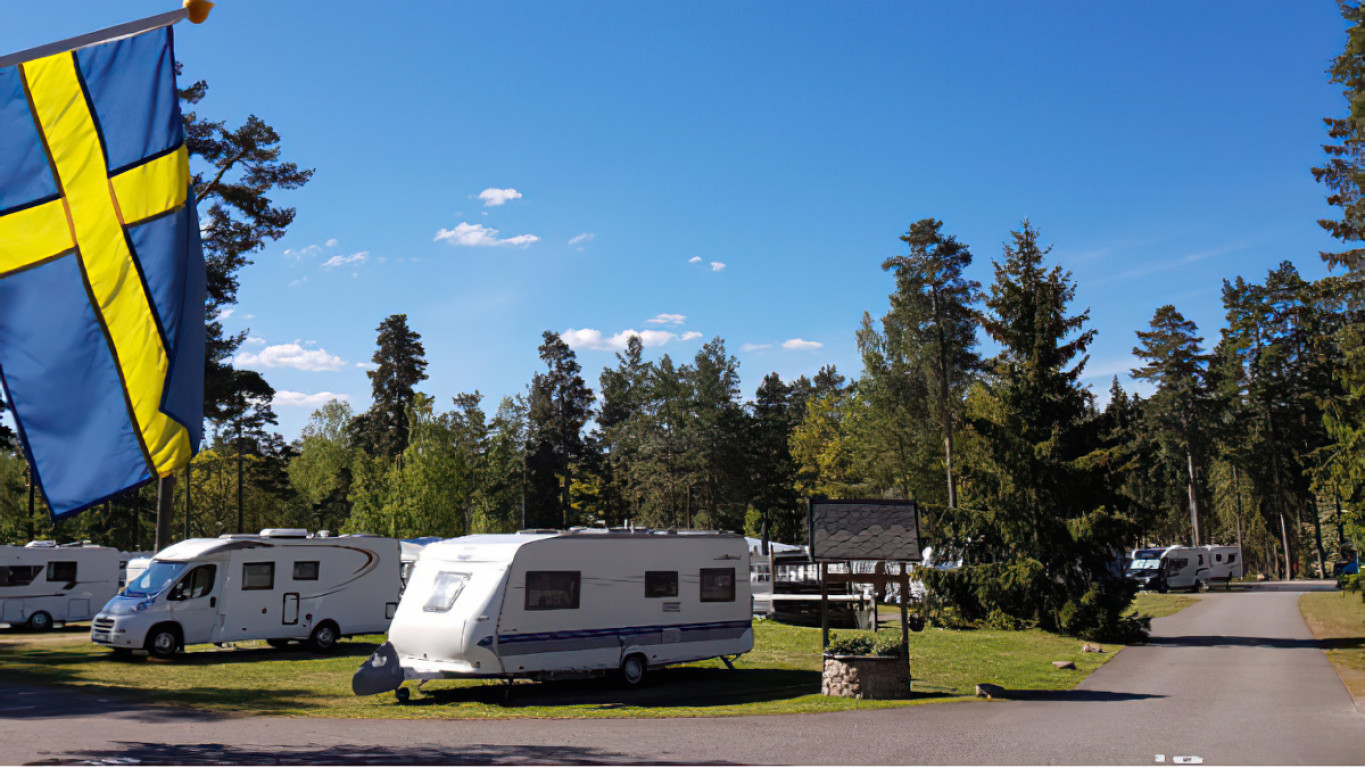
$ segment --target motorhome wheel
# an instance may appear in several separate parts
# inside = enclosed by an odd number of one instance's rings
[[[38,611],[30,616],[27,623],[30,630],[42,632],[50,630],[53,625],[51,615],[43,611]]]
[[[180,635],[178,629],[173,625],[163,625],[155,628],[149,633],[146,643],[146,648],[149,653],[160,658],[170,658],[176,655],[180,647]]]
[[[1196,581],[1193,590],[1194,592],[1199,593],[1206,592],[1208,589],[1207,583],[1204,580],[1200,579]]]
[[[641,684],[645,676],[646,670],[646,661],[643,655],[639,654],[631,654],[623,660],[621,668],[621,675],[624,683],[629,686],[637,686]]]
[[[313,631],[309,640],[310,644],[315,651],[324,652],[331,650],[335,644],[338,638],[338,629],[335,624],[330,621],[325,621],[317,626]]]

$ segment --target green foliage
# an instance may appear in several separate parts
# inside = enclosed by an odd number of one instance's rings
[[[388,316],[378,327],[377,348],[372,358],[375,368],[366,372],[371,382],[373,404],[368,412],[354,419],[350,427],[352,441],[374,455],[392,459],[402,453],[408,445],[409,410],[415,403],[415,386],[427,378],[425,371],[427,365],[419,334],[409,328],[405,313]]]
[[[864,655],[898,657],[904,657],[905,648],[902,644],[900,634],[876,633],[832,633],[829,645],[825,648],[825,653],[831,655],[846,655],[853,656]]]
[[[1061,629],[1068,634],[1088,640],[1127,643],[1139,641],[1147,635],[1151,620],[1129,614],[1129,609],[1137,592],[1136,584],[1130,580],[1117,578],[1106,578],[1095,581],[1082,595],[1063,606],[1059,616]]]

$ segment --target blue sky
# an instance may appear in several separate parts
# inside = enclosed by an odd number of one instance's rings
[[[177,26],[177,54],[188,78],[210,82],[201,115],[236,123],[255,112],[281,132],[286,157],[318,171],[307,188],[277,197],[299,211],[292,229],[241,273],[240,303],[225,325],[251,334],[240,365],[259,368],[279,391],[280,430],[294,439],[323,393],[346,396],[358,410],[369,406],[368,364],[382,318],[402,311],[424,339],[431,377],[422,387],[446,407],[457,392],[480,390],[488,410],[531,380],[542,330],[568,333],[592,387],[626,331],[649,332],[647,353],[689,360],[702,342],[719,334],[740,361],[746,398],[769,370],[790,379],[832,362],[850,376],[861,368],[853,335],[864,311],[881,316],[894,281],[879,269],[911,222],[931,215],[973,249],[973,276],[986,285],[1009,232],[1028,216],[1078,284],[1076,309],[1088,307],[1097,330],[1085,381],[1102,394],[1116,372],[1126,383],[1135,333],[1161,304],[1174,303],[1213,342],[1222,323],[1220,280],[1240,275],[1256,280],[1286,258],[1311,279],[1326,274],[1316,253],[1334,246],[1315,221],[1332,214],[1308,170],[1322,159],[1323,117],[1343,114],[1346,104],[1324,72],[1346,37],[1333,2],[1149,0],[1141,3],[859,2],[328,3],[221,0],[206,24]],[[174,2],[70,0],[6,5],[0,52],[18,50],[170,9]]]

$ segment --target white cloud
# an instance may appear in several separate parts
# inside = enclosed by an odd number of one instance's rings
[[[500,206],[504,204],[508,201],[521,198],[522,194],[512,188],[505,189],[489,188],[482,191],[479,195],[479,199],[483,200],[485,206]]]
[[[673,314],[661,313],[645,322],[649,324],[661,324],[682,325],[686,320],[686,316],[681,314]]]
[[[244,352],[237,355],[234,361],[240,367],[288,368],[309,371],[338,371],[346,363],[341,358],[330,354],[323,349],[306,349],[296,342],[293,343],[267,346],[258,353]]]
[[[333,393],[326,391],[310,394],[287,390],[279,390],[272,401],[274,405],[281,406],[318,408],[334,400],[349,401],[349,395]]]
[[[226,320],[232,317],[236,310],[230,307],[220,310],[214,319],[217,321],[221,321]]]
[[[688,260],[688,263],[700,263],[703,259],[699,256],[694,256]]]
[[[540,240],[538,236],[527,234],[504,239],[497,239],[498,230],[480,225],[462,222],[453,229],[440,229],[432,240],[437,241],[446,241],[456,246],[527,246]]]
[[[771,348],[772,344],[760,344],[746,343],[741,346],[740,350],[743,352],[749,352]]]
[[[325,243],[325,247],[334,247],[339,244],[337,238],[329,238]]]
[[[726,263],[716,262],[711,262],[710,265],[713,272],[717,272],[722,270],[726,267]]]
[[[595,234],[584,232],[572,238],[568,241],[568,245],[575,245],[588,242],[595,238]]]
[[[336,267],[351,263],[361,263],[365,262],[369,255],[369,251],[362,251],[348,256],[342,255],[333,256],[319,266],[323,269],[332,269]]]
[[[353,365],[357,368],[364,369],[372,369],[376,367],[375,363],[369,362],[358,362]]]
[[[308,279],[306,276],[292,281],[287,285],[290,287],[296,287],[308,281]]]
[[[639,337],[644,347],[660,346],[676,340],[689,340],[702,337],[699,332],[691,331],[680,337],[673,332],[656,330],[638,331],[630,328],[608,337],[604,336],[601,331],[594,329],[571,329],[560,334],[561,339],[572,348],[606,351],[621,351],[625,349],[631,336]]]
[[[823,347],[822,343],[814,341],[809,341],[798,338],[794,338],[783,342],[781,346],[785,349],[792,350],[811,350]]]
[[[266,344],[266,340],[262,338],[250,336],[245,339],[244,343],[248,345],[258,346]]]
[[[285,256],[295,258],[309,257],[319,255],[324,248],[315,244],[311,244],[299,249],[287,249],[283,252]],[[328,244],[331,245],[333,241],[328,241]]]

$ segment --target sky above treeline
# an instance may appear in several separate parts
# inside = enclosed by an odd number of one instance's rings
[[[334,396],[366,409],[377,325],[389,314],[404,312],[426,346],[429,380],[419,386],[447,410],[453,395],[478,389],[490,413],[502,396],[523,391],[537,369],[542,330],[565,334],[592,385],[634,331],[650,356],[689,361],[703,342],[719,335],[739,361],[746,399],[770,370],[789,380],[831,363],[851,377],[861,370],[854,334],[865,310],[880,318],[894,283],[880,263],[906,250],[898,238],[916,219],[935,217],[976,256],[970,275],[987,286],[1010,231],[1028,217],[1077,284],[1076,311],[1088,308],[1097,335],[1083,379],[1104,400],[1114,374],[1130,389],[1131,347],[1157,307],[1170,302],[1198,324],[1211,348],[1223,323],[1221,283],[1238,275],[1257,281],[1286,258],[1311,280],[1327,273],[1317,254],[1336,247],[1315,221],[1333,215],[1309,169],[1322,161],[1323,117],[1344,115],[1347,104],[1325,71],[1345,42],[1345,27],[1332,1],[1152,0],[1139,3],[688,2],[316,3],[220,0],[207,23],[175,28],[184,79],[210,83],[199,115],[236,124],[255,113],[280,131],[285,157],[317,172],[307,187],[275,198],[299,211],[294,225],[241,272],[240,302],[224,326],[250,334],[236,363],[262,372],[276,389],[280,432],[295,439],[314,408]],[[172,0],[69,0],[4,4],[0,52],[16,51],[175,8]]]

